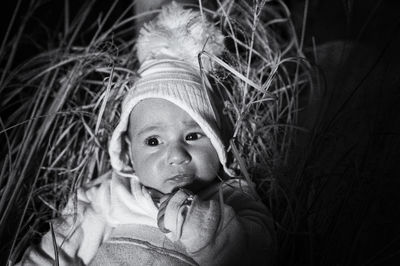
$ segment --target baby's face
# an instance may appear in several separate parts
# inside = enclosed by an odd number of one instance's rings
[[[169,193],[178,187],[188,187],[193,190],[197,190],[211,182],[215,179],[220,166],[218,156],[216,151],[208,138],[197,123],[183,110],[174,104],[166,100],[161,99],[151,98],[142,101],[135,106],[130,116],[129,136],[131,144],[131,155],[133,167],[142,184],[149,187],[156,189],[164,193]]]

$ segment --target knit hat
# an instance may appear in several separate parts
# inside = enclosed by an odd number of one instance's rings
[[[199,12],[192,10],[186,10],[179,4],[174,2],[164,7],[156,18],[141,29],[137,43],[138,47],[137,53],[141,66],[138,72],[140,77],[126,95],[123,101],[120,120],[112,135],[109,148],[111,164],[114,170],[122,175],[129,175],[134,172],[124,153],[125,137],[127,133],[130,115],[133,109],[140,101],[151,98],[164,99],[176,105],[188,113],[201,128],[210,140],[218,155],[219,160],[226,174],[232,175],[231,171],[227,166],[227,158],[224,145],[221,139],[221,133],[220,129],[221,123],[208,87],[202,80],[198,60],[198,54],[203,50],[214,55],[219,55],[224,48],[222,34],[208,21],[202,18]],[[201,65],[204,67],[203,71],[209,71],[212,66],[211,62],[205,62]]]

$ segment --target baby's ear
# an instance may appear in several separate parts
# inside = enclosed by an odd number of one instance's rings
[[[125,164],[131,168],[134,169],[133,161],[131,158],[132,155],[131,150],[131,143],[128,134],[125,133],[122,137],[121,140],[121,149],[120,158],[123,162]]]

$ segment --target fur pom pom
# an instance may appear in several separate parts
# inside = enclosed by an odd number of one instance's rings
[[[137,44],[138,44],[137,52],[139,60],[142,64],[145,60],[152,59],[157,59],[172,58],[182,60],[189,63],[199,69],[198,55],[203,49],[209,53],[217,56],[221,54],[224,48],[223,42],[224,38],[220,30],[215,27],[207,20],[202,18],[200,12],[192,10],[183,9],[183,7],[175,2],[172,2],[171,4],[164,6],[160,14],[153,20],[141,28]],[[203,60],[203,67],[206,71],[210,70],[211,66],[209,62],[204,62],[210,60]]]

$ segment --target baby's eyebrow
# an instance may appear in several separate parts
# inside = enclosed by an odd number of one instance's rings
[[[186,122],[183,122],[184,125],[189,128],[198,128],[202,129],[201,128],[195,121],[190,121]]]
[[[136,135],[136,136],[140,136],[148,133],[154,131],[158,131],[161,130],[162,132],[165,127],[166,126],[161,123],[159,124],[155,124],[147,126],[145,126],[138,131]],[[186,128],[189,129],[201,129],[201,127],[194,121],[184,121],[183,123]]]
[[[199,126],[197,122],[193,120],[188,120],[190,121],[185,121],[181,122],[185,125],[190,126]]]
[[[162,127],[158,125],[152,125],[150,126],[145,126],[144,128],[140,129],[136,135],[139,136],[140,136],[149,132],[158,130]]]

